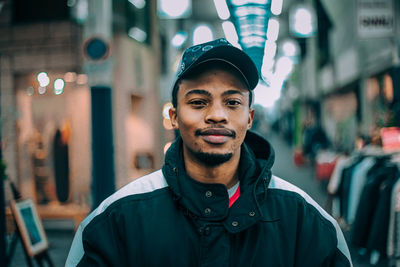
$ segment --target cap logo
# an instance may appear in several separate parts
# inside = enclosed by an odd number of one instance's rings
[[[213,48],[213,46],[211,45],[207,45],[203,47],[202,50],[203,51],[205,52]]]
[[[195,52],[201,49],[201,45],[200,45],[193,47],[191,50],[191,52]]]
[[[179,75],[184,71],[185,67],[185,63],[183,62],[182,62],[178,71],[177,75]]]

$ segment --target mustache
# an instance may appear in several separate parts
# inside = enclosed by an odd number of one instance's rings
[[[228,129],[224,127],[218,126],[212,126],[207,128],[201,129],[197,129],[195,132],[195,136],[208,135],[219,135],[228,136],[234,138],[236,138],[236,133],[234,130]]]

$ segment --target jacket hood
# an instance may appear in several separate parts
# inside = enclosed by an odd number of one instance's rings
[[[273,165],[275,160],[275,153],[273,148],[271,144],[265,139],[259,135],[251,131],[248,131],[245,138],[244,143],[254,154],[257,160],[261,160],[266,162],[264,162],[266,168],[270,169]]]

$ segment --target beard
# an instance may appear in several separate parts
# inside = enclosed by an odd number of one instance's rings
[[[228,161],[232,158],[233,154],[234,153],[221,154],[207,153],[200,151],[193,153],[196,158],[207,166],[211,167],[215,167],[220,165]]]

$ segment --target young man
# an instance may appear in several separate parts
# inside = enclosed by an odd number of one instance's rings
[[[169,112],[174,129],[179,130],[180,135],[168,151],[162,169],[132,182],[108,198],[82,222],[75,236],[67,261],[66,266],[275,266],[352,266],[348,249],[338,224],[303,191],[271,174],[271,169],[274,159],[273,149],[266,140],[249,131],[253,120],[254,112],[251,108],[252,92],[258,82],[257,70],[253,62],[245,53],[229,44],[224,38],[188,48],[183,55],[173,88],[172,97],[174,106]]]

